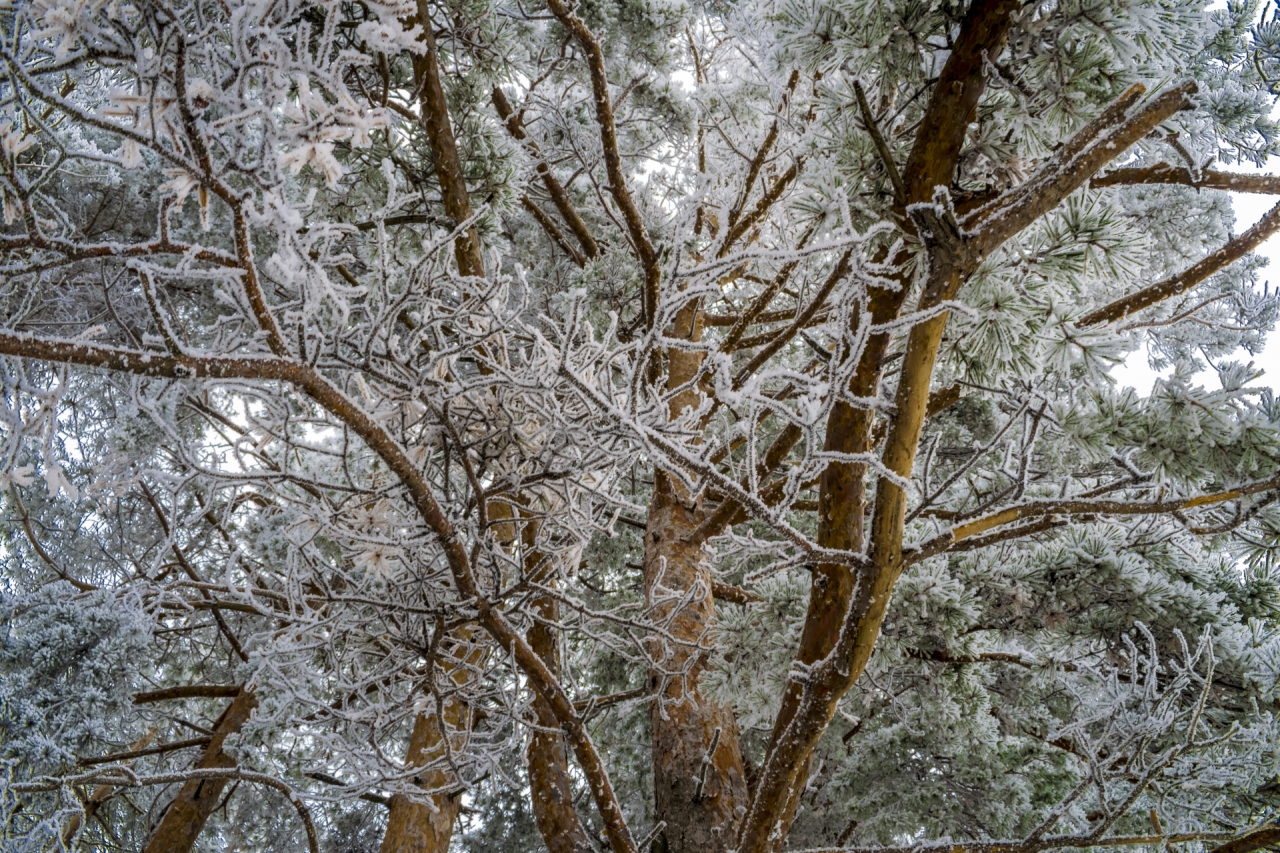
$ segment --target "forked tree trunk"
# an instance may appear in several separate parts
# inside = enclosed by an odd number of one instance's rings
[[[747,800],[747,787],[736,722],[730,709],[704,698],[698,684],[714,637],[715,619],[709,553],[691,537],[701,518],[700,506],[690,505],[679,484],[657,471],[645,534],[644,579],[649,618],[663,626],[675,643],[655,634],[650,637],[651,683],[660,693],[651,705],[651,736],[657,818],[667,823],[659,841],[668,853],[717,853],[731,849]],[[678,387],[695,376],[702,358],[700,352],[668,351],[668,387]],[[673,336],[695,341],[701,337],[701,315],[694,303],[678,313]],[[670,405],[673,416],[699,403],[700,393],[691,389],[677,396]]]
[[[219,803],[221,795],[228,782],[228,778],[208,778],[188,781],[168,808],[144,853],[184,853],[191,850],[210,816]],[[239,730],[250,717],[257,703],[253,691],[241,689],[214,726],[214,735],[197,766],[198,769],[233,768],[236,762],[221,749],[226,738]]]

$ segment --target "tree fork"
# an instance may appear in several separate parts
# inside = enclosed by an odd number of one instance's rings
[[[932,202],[934,187],[951,184],[967,130],[986,84],[986,64],[1000,53],[1019,3],[1014,0],[975,0],[965,15],[956,42],[931,96],[904,170],[905,197],[899,220],[907,222],[906,205]],[[818,683],[789,680],[751,802],[739,836],[738,853],[768,853],[778,847],[788,831],[798,805],[802,777],[818,740],[833,716],[836,703],[862,671],[846,664],[823,673],[831,683]],[[818,565],[812,573],[810,599],[796,661],[806,668],[838,656],[838,646],[849,644],[848,622],[856,620],[854,592],[865,598],[869,583],[859,581],[848,565]],[[832,463],[824,470],[819,485],[819,545],[853,552],[863,549],[866,465],[861,463]],[[839,400],[829,416],[825,450],[853,454],[870,451],[874,414]],[[878,392],[883,358],[887,353],[890,336],[885,332],[869,338],[848,390],[853,397],[872,397]],[[908,290],[905,279],[897,292],[873,290],[865,319],[877,325],[897,318]],[[894,259],[899,266],[907,260],[905,252]]]

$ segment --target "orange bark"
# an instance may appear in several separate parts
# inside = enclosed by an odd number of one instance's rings
[[[192,848],[219,801],[228,779],[206,778],[188,781],[168,808],[146,848],[145,853],[184,853]],[[249,718],[258,703],[252,691],[242,689],[214,726],[214,735],[196,768],[200,769],[227,768],[235,767],[235,761],[222,750],[226,738],[240,729]]]
[[[559,729],[559,723],[548,702],[540,697],[535,697],[533,706],[540,729],[533,731],[528,748],[527,759],[532,808],[536,823],[549,853],[593,853],[595,848],[580,821],[574,808],[565,740]],[[559,674],[560,668],[559,654],[554,630],[543,622],[536,622],[528,632],[529,643],[554,673]],[[539,618],[553,623],[559,618],[557,601],[550,598],[541,598],[533,604]]]
[[[392,797],[387,827],[380,849],[382,853],[445,853],[448,849],[454,826],[461,804],[459,792],[433,794],[425,800],[398,794]],[[407,763],[418,767],[439,759],[444,736],[435,714],[419,714],[416,718],[409,745]],[[433,767],[414,779],[426,789],[445,789],[454,783],[450,773]],[[467,722],[467,708],[455,700],[449,699],[444,702],[446,727],[461,729]]]
[[[703,698],[698,684],[716,624],[709,556],[694,533],[703,517],[700,509],[674,480],[658,471],[645,534],[644,580],[650,619],[664,625],[675,642],[651,636],[651,679],[659,694],[651,706],[652,746],[657,819],[667,822],[663,834],[666,853],[710,853],[731,849],[748,794],[736,723],[730,709]],[[703,354],[673,349],[668,352],[668,387],[678,387],[692,380],[700,366]],[[672,336],[697,341],[701,336],[701,314],[695,301],[678,313]],[[701,393],[691,388],[676,396],[670,407],[674,417],[700,401]]]

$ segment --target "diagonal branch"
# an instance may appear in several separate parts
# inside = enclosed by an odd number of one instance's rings
[[[987,63],[997,58],[1004,45],[1014,12],[1022,5],[1020,0],[974,0],[965,15],[958,36],[928,103],[904,169],[906,204],[927,203],[932,200],[936,186],[950,186],[969,126],[986,85]]]
[[[492,92],[491,99],[504,125],[514,138],[524,145],[536,162],[536,169],[556,208],[581,246],[583,256],[588,260],[598,257],[601,253],[597,243],[571,201],[565,188],[552,172],[536,141],[529,137],[519,114],[515,112],[502,89],[496,85]]]
[[[755,155],[750,162],[738,199],[729,213],[727,224],[731,230],[735,227],[746,205],[759,174],[771,152],[779,134],[779,118],[775,116],[770,128]],[[786,102],[794,92],[801,74],[797,69],[792,71],[779,110],[785,108]]]
[[[893,188],[896,203],[902,207],[906,202],[906,189],[887,143],[880,131],[860,82],[855,80],[853,85],[863,124],[874,144]]]
[[[1077,322],[1077,326],[1083,327],[1112,322],[1150,307],[1166,299],[1185,293],[1254,250],[1280,229],[1280,204],[1277,204],[1247,231],[1224,245],[1182,272],[1088,313]]]
[[[472,208],[440,77],[439,50],[434,37],[432,20],[426,0],[417,0],[417,19],[423,30],[422,40],[427,50],[421,55],[414,53],[413,70],[421,107],[421,122],[428,138],[436,174],[440,187],[446,214],[458,225],[472,218]],[[484,265],[479,236],[476,228],[472,227],[455,239],[455,255],[459,273],[464,276],[484,276]]]
[[[561,0],[547,0],[548,9],[572,35],[582,48],[587,60],[592,86],[595,110],[609,183],[609,191],[621,210],[633,247],[642,267],[645,280],[642,304],[646,326],[651,326],[656,321],[660,278],[659,257],[628,187],[619,149],[617,132],[602,49],[597,39],[583,21]]]
[[[586,263],[586,259],[582,253],[570,243],[555,222],[530,199],[528,195],[523,195],[521,199],[521,204],[539,224],[551,240],[574,261],[577,266],[584,267]]]
[[[1136,83],[1095,119],[1078,132],[1038,169],[1032,178],[965,217],[963,227],[978,234],[977,239],[983,251],[991,251],[1050,211],[1099,171],[1179,111],[1189,108],[1197,88],[1194,82],[1188,81],[1164,92],[1136,111],[1130,113],[1146,89]]]

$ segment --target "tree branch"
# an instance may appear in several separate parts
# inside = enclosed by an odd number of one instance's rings
[[[536,162],[535,168],[560,215],[568,225],[582,249],[580,257],[592,260],[601,254],[597,243],[571,201],[564,187],[552,172],[536,141],[529,137],[518,114],[513,109],[502,89],[496,85],[492,92],[491,99],[505,126],[512,136],[526,147]],[[584,266],[583,262],[579,261],[579,266]]]
[[[186,698],[234,698],[240,691],[242,687],[238,685],[182,685],[173,687],[138,693],[133,696],[133,704],[139,705]]]
[[[594,98],[594,106],[609,183],[609,191],[621,210],[631,241],[644,273],[645,287],[642,301],[646,326],[651,326],[656,321],[660,278],[658,255],[629,190],[619,150],[617,133],[602,49],[594,35],[582,20],[561,0],[546,0],[549,10],[573,36],[582,48],[587,60]]]
[[[1224,245],[1182,272],[1090,312],[1079,320],[1076,325],[1081,328],[1119,320],[1150,307],[1166,299],[1185,293],[1254,250],[1280,229],[1280,204],[1277,204],[1247,231]]]
[[[1115,169],[1091,179],[1089,183],[1091,188],[1145,184],[1183,185],[1201,189],[1210,189],[1246,193],[1280,195],[1280,176],[1236,174],[1204,169],[1197,178],[1188,168],[1173,166],[1166,163],[1147,167],[1131,167]]]

